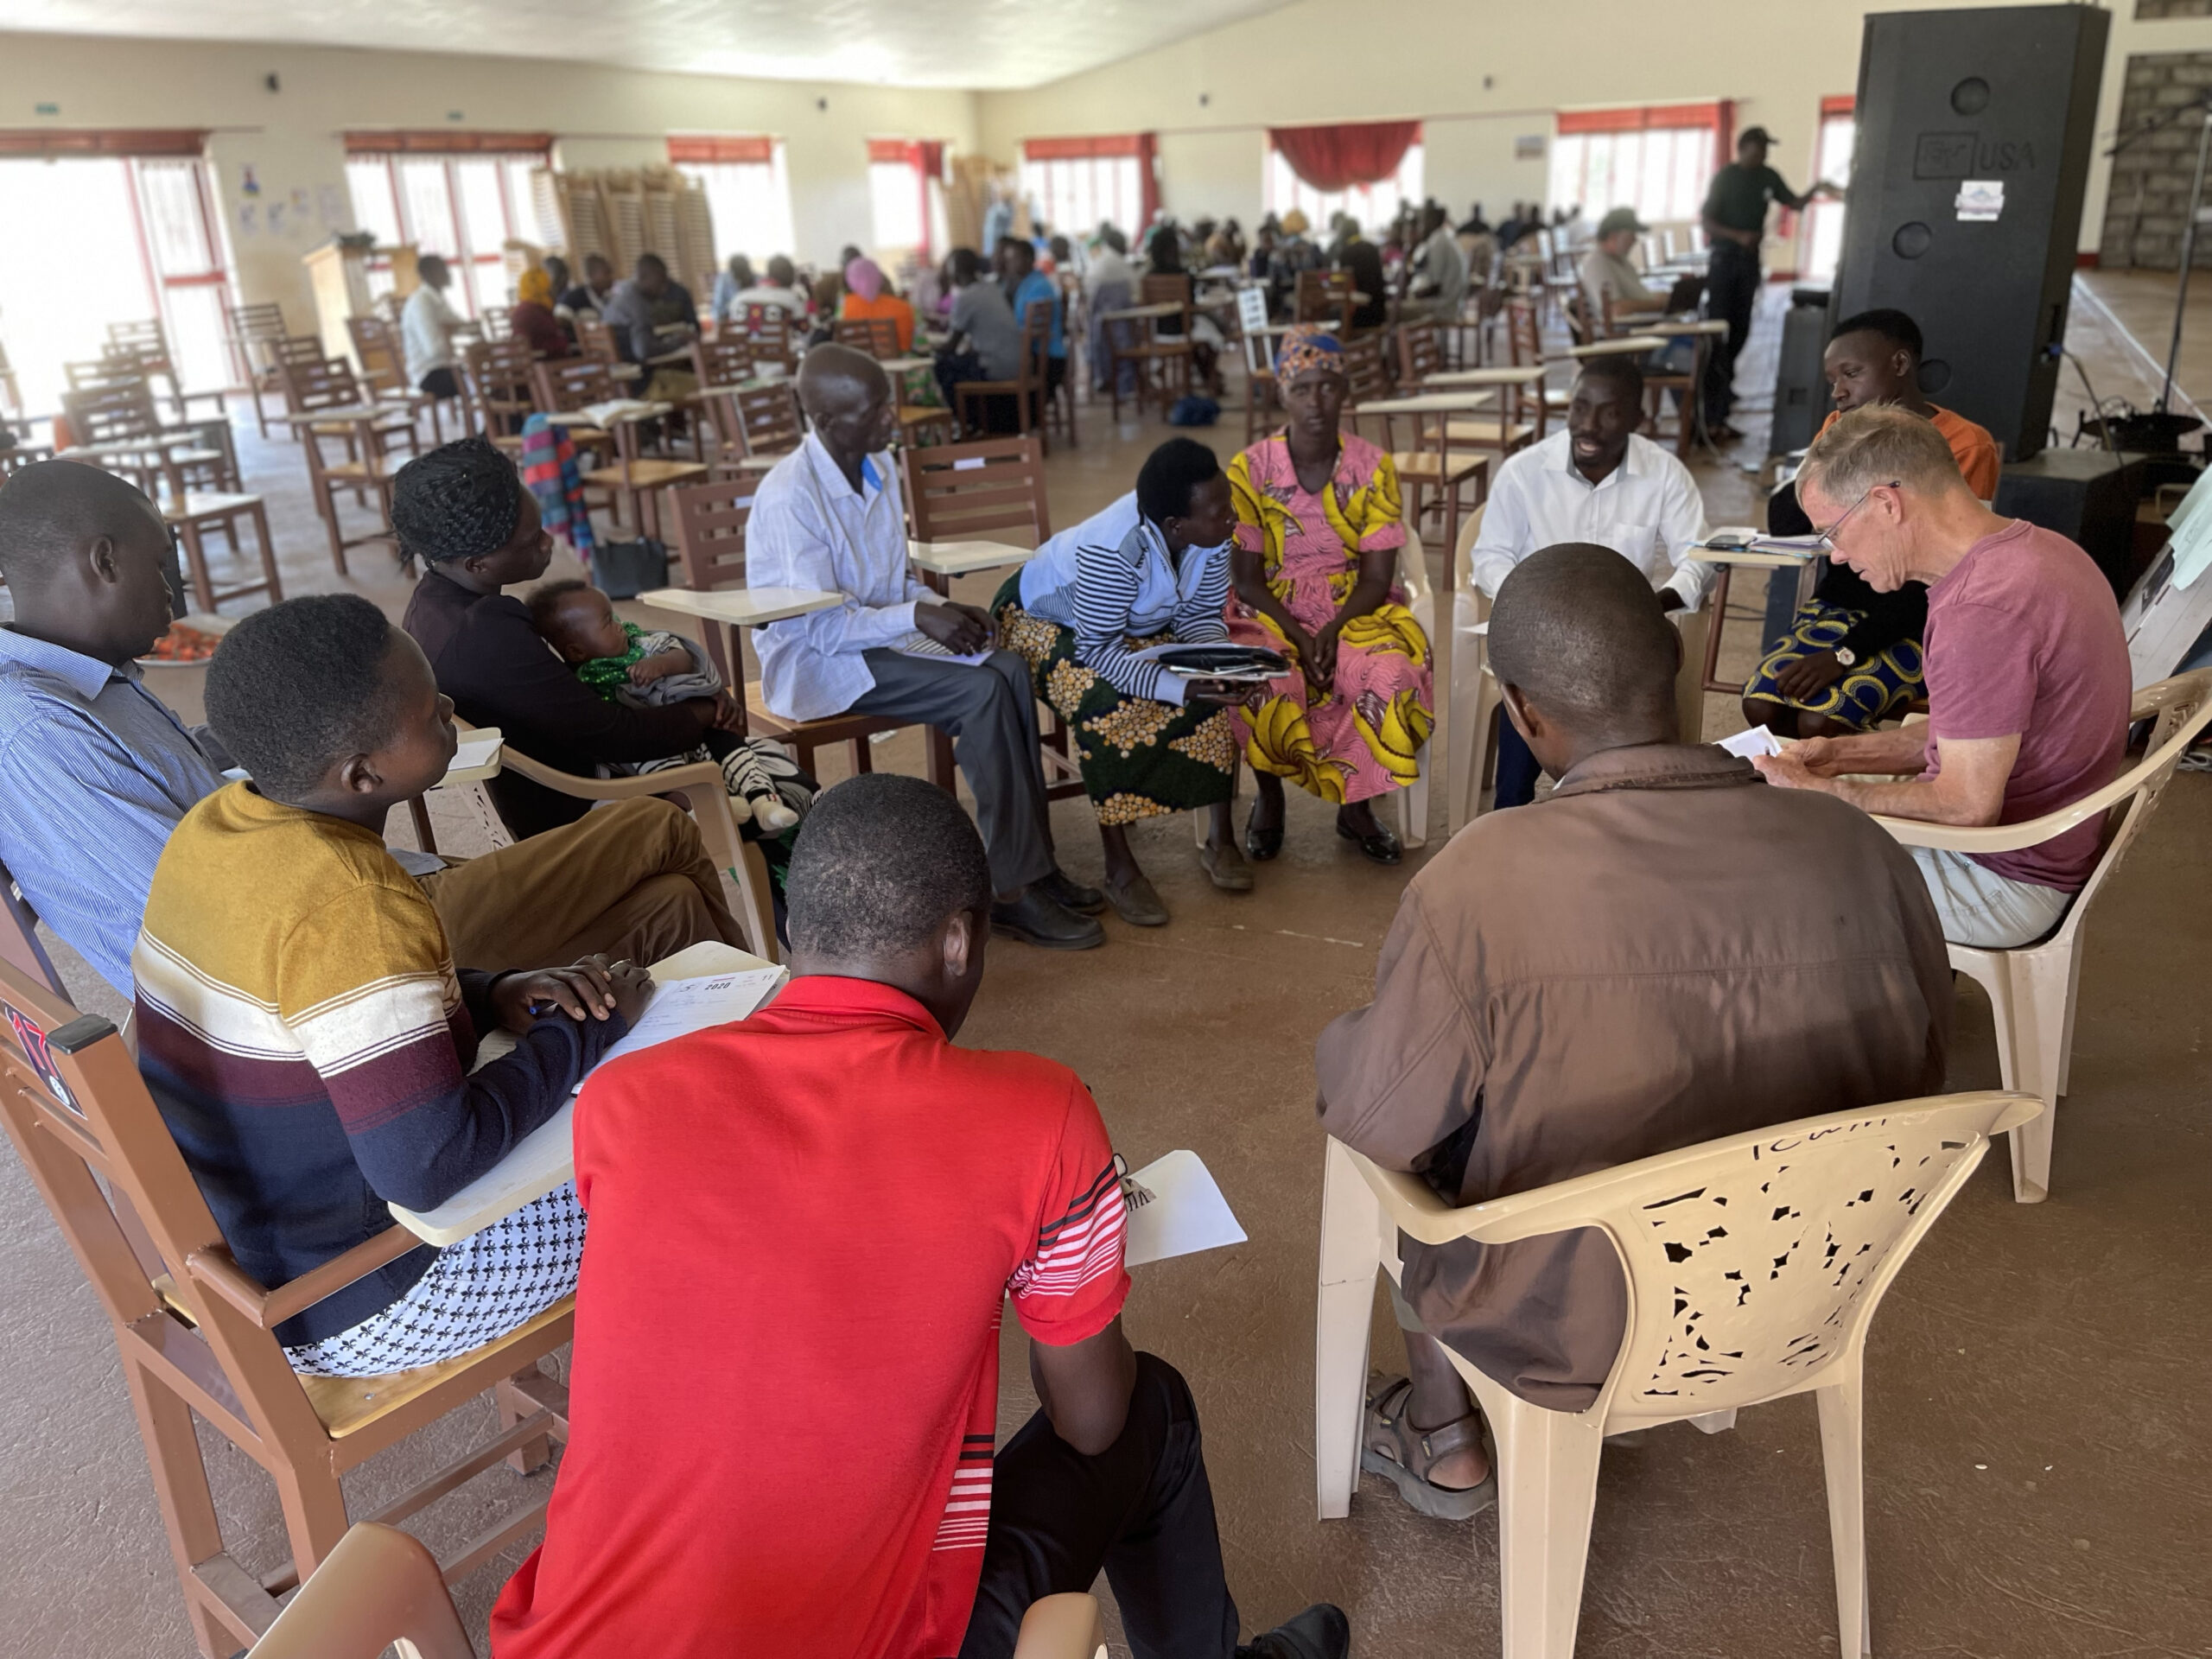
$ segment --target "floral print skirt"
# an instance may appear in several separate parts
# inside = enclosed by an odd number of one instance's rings
[[[1270,619],[1232,601],[1228,623],[1236,643],[1268,647],[1292,658],[1294,668],[1256,690],[1236,711],[1245,758],[1255,769],[1293,782],[1323,800],[1341,806],[1411,785],[1419,773],[1419,754],[1433,726],[1430,645],[1414,616],[1395,599],[1347,623],[1338,634],[1333,683],[1326,691],[1310,685],[1286,639]]]
[[[1036,691],[1070,730],[1088,793],[1101,825],[1127,824],[1138,819],[1208,807],[1231,798],[1238,745],[1230,710],[1187,706],[1127,696],[1076,658],[1073,631],[1020,607],[1018,575],[1002,587],[991,606],[1003,646],[1020,654],[1029,665]]]

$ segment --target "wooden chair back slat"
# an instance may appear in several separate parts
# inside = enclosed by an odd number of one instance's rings
[[[939,542],[972,539],[994,531],[1014,530],[1031,546],[1039,546],[1052,536],[1040,443],[1033,435],[904,450],[899,457],[911,534],[916,541]]]
[[[347,327],[364,380],[372,387],[408,390],[404,350],[396,327],[384,318],[373,315],[356,315],[347,319]]]
[[[1430,322],[1402,324],[1397,332],[1399,347],[1402,385],[1409,389],[1421,386],[1432,375],[1443,368],[1443,357],[1437,324]]]
[[[362,405],[367,399],[352,366],[341,359],[319,359],[279,363],[280,379],[289,411],[297,414]]]
[[[525,418],[538,409],[534,373],[537,359],[526,342],[511,338],[467,343],[464,349],[464,376],[473,417],[479,431],[489,435],[508,435],[519,431]]]
[[[741,391],[732,398],[747,454],[758,455],[782,454],[799,446],[804,435],[796,397],[795,382],[780,380]]]
[[[95,445],[158,436],[162,428],[153,402],[150,386],[143,378],[132,377],[105,385],[61,393],[62,409],[78,444]]]
[[[590,405],[613,400],[618,395],[606,364],[594,357],[538,361],[532,365],[540,407],[549,413],[571,413]]]
[[[753,344],[743,334],[734,329],[723,329],[712,337],[694,340],[690,350],[694,371],[702,386],[732,385],[753,378],[754,354]]]
[[[841,319],[833,324],[832,335],[834,342],[863,352],[883,361],[899,356],[896,324],[887,318],[871,319]]]

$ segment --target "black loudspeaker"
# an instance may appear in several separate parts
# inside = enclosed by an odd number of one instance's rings
[[[1926,342],[1922,388],[1931,398],[1989,429],[2009,462],[2037,454],[2046,444],[2060,364],[2110,15],[2087,4],[1870,14],[1866,22],[1857,101],[1857,138],[1836,293],[1838,320],[1872,308],[1897,308],[1916,319]]]
[[[1784,314],[1770,427],[1769,454],[1787,455],[1808,448],[1832,405],[1823,371],[1823,356],[1831,323],[1828,290],[1800,288],[1793,290],[1791,308]]]
[[[2110,582],[2117,596],[2124,596],[2139,571],[2140,562],[2133,556],[2133,538],[2138,504],[2145,493],[2146,458],[2097,449],[2058,448],[2049,450],[2022,466],[2005,465],[1993,507],[2000,516],[2020,518],[2064,536],[2086,550]]]

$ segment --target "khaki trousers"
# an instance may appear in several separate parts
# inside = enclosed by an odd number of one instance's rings
[[[689,815],[664,799],[639,798],[588,812],[581,820],[419,879],[442,919],[455,967],[492,971],[562,966],[595,952],[648,965],[694,943],[715,939],[742,949],[745,938],[724,901],[719,876]]]

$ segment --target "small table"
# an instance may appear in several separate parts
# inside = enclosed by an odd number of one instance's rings
[[[1574,359],[1586,359],[1604,356],[1624,355],[1643,356],[1664,348],[1669,343],[1665,338],[1654,334],[1638,334],[1603,339],[1568,347],[1566,354]]]
[[[1712,620],[1709,624],[1702,671],[1703,689],[1707,691],[1741,691],[1740,683],[1715,681],[1715,676],[1732,569],[1738,566],[1771,569],[1795,569],[1797,573],[1796,604],[1802,605],[1812,593],[1819,560],[1783,553],[1754,550],[1730,551],[1693,546],[1685,556],[1691,561],[1720,567],[1707,608]]]
[[[949,581],[955,576],[1025,564],[1036,557],[1038,550],[988,541],[969,541],[931,543],[909,541],[909,561],[931,580],[930,585],[940,593],[949,592]]]
[[[432,1211],[416,1212],[393,1203],[387,1206],[397,1222],[427,1242],[439,1247],[454,1243],[550,1193],[574,1178],[573,1096],[550,1119],[520,1141],[493,1168]],[[657,981],[772,969],[788,977],[778,966],[716,940],[696,944],[651,966]],[[486,1036],[478,1049],[480,1066],[513,1049],[513,1038],[503,1031]]]
[[[840,607],[844,597],[837,593],[789,588],[754,588],[702,591],[686,588],[664,588],[640,593],[637,601],[648,607],[735,627],[756,626]]]
[[[1101,321],[1141,321],[1180,315],[1188,308],[1181,302],[1164,302],[1120,308],[1098,314]]]

